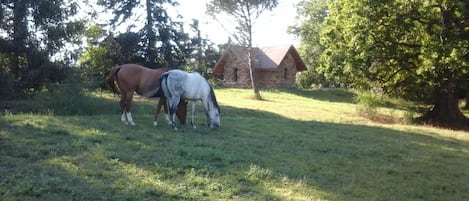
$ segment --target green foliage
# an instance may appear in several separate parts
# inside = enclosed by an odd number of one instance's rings
[[[84,52],[80,60],[81,65],[80,66],[82,72],[84,77],[88,80],[88,83],[93,83],[95,87],[96,85],[102,88],[106,87],[106,82],[108,75],[109,69],[115,65],[116,65],[112,59],[108,57],[108,49],[105,47],[87,47]]]
[[[79,20],[70,20],[69,18],[77,13],[77,2],[58,0],[43,1],[23,0],[21,1],[1,1],[0,6],[2,11],[0,21],[0,31],[3,35],[0,38],[0,53],[3,57],[0,61],[0,74],[4,73],[12,75],[15,86],[15,92],[21,94],[28,94],[36,92],[54,83],[61,81],[61,76],[67,72],[59,72],[65,69],[64,66],[70,66],[70,63],[76,60],[76,52],[67,47],[81,43],[81,34],[84,28],[83,22]]]
[[[65,79],[65,82],[57,85],[56,89],[47,94],[43,94],[37,97],[37,100],[43,103],[49,110],[51,112],[58,115],[74,115],[72,114],[80,115],[84,115],[81,112],[86,110],[89,103],[85,102],[84,92],[83,90],[84,88],[82,82],[79,78],[76,73],[69,73]]]
[[[10,73],[0,73],[0,91],[1,97],[0,95],[0,100],[4,100],[8,99],[13,98],[16,96],[19,96],[23,94],[21,93],[17,93],[22,90],[19,88],[19,84],[15,84],[15,79],[14,79],[12,74]]]
[[[88,79],[88,83],[93,83],[92,87],[107,88],[106,81],[108,78],[109,69],[119,64],[132,63],[144,63],[143,55],[139,54],[142,47],[138,45],[141,39],[138,33],[129,32],[120,34],[115,38],[113,34],[107,35],[106,34],[103,28],[96,25],[91,25],[86,32],[87,46],[80,59],[80,66],[82,69],[83,76]]]
[[[145,20],[145,26],[138,31],[138,42],[134,44],[135,39],[133,36],[121,34],[127,38],[118,42],[122,45],[125,40],[128,44],[139,45],[139,52],[135,52],[140,56],[144,63],[140,62],[146,66],[153,68],[158,67],[180,67],[185,63],[188,56],[193,50],[189,35],[183,31],[183,23],[178,21],[173,20],[171,16],[167,13],[165,6],[176,6],[177,2],[169,0],[148,0],[143,2],[132,0],[128,1],[118,0],[99,0],[97,3],[113,13],[114,17],[111,21],[111,25],[115,26],[119,25],[123,22],[127,22],[131,20],[135,20],[143,15]],[[138,7],[144,8],[144,13],[135,14]],[[132,22],[128,29],[135,27]],[[124,56],[127,54],[121,54]]]
[[[88,83],[95,83],[95,86],[102,88],[107,88],[106,83],[109,69],[116,65],[128,63],[137,63],[151,68],[160,67],[182,68],[199,72],[206,77],[211,73],[211,69],[221,54],[214,48],[214,44],[201,36],[197,19],[191,25],[191,30],[197,35],[191,38],[181,28],[183,23],[171,21],[166,14],[162,14],[165,18],[159,19],[154,25],[159,32],[148,32],[148,30],[143,29],[137,32],[128,32],[115,35],[113,33],[107,34],[103,27],[96,25],[90,25],[86,33],[87,41],[87,46],[80,60],[83,73],[88,79]],[[167,12],[164,10],[158,10],[158,12]],[[124,3],[116,1],[115,3]]]
[[[221,51],[214,48],[214,44],[208,40],[203,38],[200,33],[198,20],[193,20],[191,27],[194,32],[197,33],[197,37],[192,38],[193,50],[189,56],[188,60],[184,67],[185,70],[198,72],[207,79],[211,78],[212,71],[214,66],[221,56]]]
[[[297,6],[298,18],[302,20],[301,24],[296,24],[289,27],[289,32],[302,37],[302,42],[299,48],[299,52],[303,60],[308,67],[308,71],[300,74],[297,82],[298,86],[305,89],[314,87],[331,85],[325,78],[323,74],[319,73],[317,69],[319,66],[319,58],[324,49],[320,42],[320,36],[323,21],[328,17],[327,1],[319,0],[313,0],[311,1],[302,1]]]
[[[378,108],[379,106],[383,106],[385,102],[383,96],[376,93],[374,93],[370,91],[365,91],[367,92],[362,92],[358,94],[355,98],[355,101],[358,103],[357,108],[358,113],[362,115],[367,118],[374,119],[378,118],[379,112],[378,113]]]
[[[378,89],[387,94],[418,102],[423,102],[433,105],[433,109],[419,119],[421,123],[456,128],[465,127],[469,121],[460,111],[453,97],[468,89],[469,61],[467,52],[469,32],[468,28],[469,11],[467,2],[462,0],[452,1],[428,1],[424,0],[410,1],[399,0],[395,1],[341,0],[337,1],[326,1],[328,6],[324,6],[324,1],[313,1],[301,4],[304,6],[302,16],[306,18],[303,24],[295,30],[303,38],[309,39],[302,41],[302,46],[306,47],[304,55],[314,55],[320,52],[319,67],[315,69],[331,82],[337,83],[362,90]]]
[[[355,98],[356,102],[363,105],[374,108],[376,108],[385,104],[384,96],[370,91],[366,91],[358,94]]]
[[[337,79],[363,89],[374,87],[381,87],[385,92],[416,100],[429,100],[433,92],[441,87],[446,87],[451,82],[458,83],[458,88],[467,88],[468,61],[465,57],[468,40],[460,40],[468,33],[465,29],[468,14],[463,1],[448,2],[418,1],[390,1],[386,2],[374,1],[343,1],[329,1],[329,16],[324,23],[321,34],[321,39],[325,49],[321,57],[321,71],[329,78]]]
[[[298,74],[297,73],[296,82],[297,86],[302,89],[320,88],[323,87],[330,87],[332,84],[325,79],[323,75],[317,72],[312,68],[311,68],[306,71]]]

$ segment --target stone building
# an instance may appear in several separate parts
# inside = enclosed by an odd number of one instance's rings
[[[254,58],[252,67],[255,71],[257,82],[259,88],[289,88],[295,86],[296,74],[298,72],[308,70],[293,45],[287,45],[285,46],[278,46],[258,48],[253,48],[253,52]],[[223,76],[223,83],[225,87],[242,88],[251,88],[250,72],[247,63],[247,48],[243,48],[239,46],[230,46],[223,54],[213,69],[214,74]]]

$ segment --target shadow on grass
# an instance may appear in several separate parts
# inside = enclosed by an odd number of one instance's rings
[[[260,200],[318,199],[337,200],[469,200],[469,173],[465,170],[469,165],[469,142],[434,136],[427,133],[402,132],[386,128],[288,119],[278,115],[262,111],[227,107],[223,107],[222,128],[210,129],[201,123],[206,121],[202,115],[198,115],[199,128],[195,130],[187,127],[176,133],[164,125],[156,129],[142,123],[134,127],[126,127],[119,124],[114,115],[79,117],[54,117],[38,122],[37,117],[0,117],[0,198],[7,200],[27,199],[36,200],[54,199],[95,200],[213,200],[221,199]],[[140,119],[151,118],[151,115],[140,115]]]
[[[0,100],[0,112],[6,112],[14,114],[28,113],[43,114],[50,114],[66,116],[81,115],[102,115],[111,114],[120,115],[121,111],[120,106],[120,97],[116,96],[111,99],[105,99],[88,95],[85,95],[77,97],[55,99],[51,96],[44,96],[39,98],[31,99],[5,100]],[[149,111],[153,112],[156,107],[158,99],[151,99],[141,98],[138,96],[134,96],[134,100],[132,104],[132,113],[138,113],[145,114]]]

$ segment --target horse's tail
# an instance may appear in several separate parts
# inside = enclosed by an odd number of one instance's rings
[[[119,71],[121,68],[121,66],[117,65],[111,69],[109,73],[108,81],[108,85],[109,85],[111,89],[114,94],[120,94],[120,91],[116,83],[115,82],[117,78],[117,75]]]
[[[170,91],[168,87],[168,83],[167,78],[168,80],[169,73],[164,73],[160,78],[160,90],[162,90],[165,97],[167,98],[171,98],[172,96]]]
[[[166,98],[168,111],[170,114],[174,114],[177,110],[177,105],[173,105],[174,98],[172,93],[171,92],[170,87],[168,84],[168,82],[169,72],[165,72],[160,78],[160,90],[162,90],[164,95]]]

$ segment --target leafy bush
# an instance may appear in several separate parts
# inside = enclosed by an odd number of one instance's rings
[[[22,91],[18,89],[18,85],[13,78],[13,75],[10,73],[0,73],[0,95],[1,93],[0,99],[8,99],[12,97],[22,94],[17,92]]]
[[[40,102],[42,102],[49,111],[59,115],[89,115],[106,113],[114,108],[115,104],[111,105],[107,102],[103,101],[99,101],[94,98],[87,95],[85,88],[86,84],[76,71],[71,71],[63,83],[57,84],[55,88],[47,93],[42,93],[36,96],[36,99]]]
[[[326,79],[323,75],[319,73],[314,70],[309,69],[309,70],[299,73],[296,79],[296,84],[298,88],[303,89],[319,88],[324,87],[322,86],[328,87],[334,84],[326,80]]]
[[[373,119],[377,117],[376,115],[378,115],[378,111],[377,110],[378,106],[384,105],[385,101],[382,95],[369,91],[363,91],[365,92],[357,93],[359,94],[355,97],[355,101],[359,104],[357,106],[357,110],[359,114],[368,118]]]

